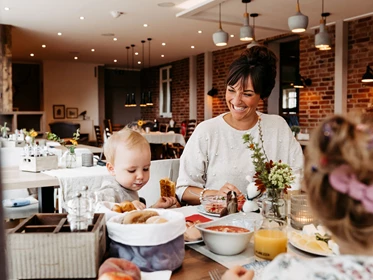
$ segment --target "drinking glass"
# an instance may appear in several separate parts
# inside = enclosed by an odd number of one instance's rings
[[[302,230],[304,225],[312,224],[313,223],[317,223],[312,213],[312,211],[309,205],[307,200],[307,196],[303,194],[299,194],[301,195],[295,195],[291,196],[291,204],[290,221],[292,227],[299,230]]]
[[[279,254],[287,252],[287,226],[286,221],[273,219],[265,219],[262,225],[259,230],[254,233],[254,251],[255,255],[258,260],[272,260]]]

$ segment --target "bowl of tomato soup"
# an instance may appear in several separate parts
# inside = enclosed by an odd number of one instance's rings
[[[246,249],[256,229],[259,228],[264,218],[260,214],[254,213],[245,213],[241,212],[226,216],[222,218],[209,222],[198,224],[195,226],[200,231],[206,247],[213,253],[221,255],[235,255],[240,253]]]

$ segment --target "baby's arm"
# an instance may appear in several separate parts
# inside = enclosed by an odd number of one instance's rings
[[[151,208],[169,208],[175,205],[176,205],[177,201],[176,197],[161,197],[157,202],[150,207]]]
[[[137,210],[144,210],[146,207],[147,206],[138,200],[134,200],[133,202],[132,200],[132,204],[136,207]]]

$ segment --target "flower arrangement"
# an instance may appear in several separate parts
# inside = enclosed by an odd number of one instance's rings
[[[5,121],[3,126],[0,125],[0,130],[2,138],[3,137],[7,137],[7,132],[10,131],[9,127],[7,127],[7,121],[6,123]]]
[[[139,128],[143,128],[142,127],[144,123],[143,120],[138,120],[137,124]]]
[[[25,128],[23,129],[22,129],[24,136],[25,134],[25,139],[28,144],[33,144],[36,136],[38,135],[38,131],[37,133],[34,129],[32,129],[29,131],[28,132]]]
[[[78,141],[80,137],[80,131],[78,128],[74,134],[73,132],[73,138],[65,140],[66,139],[61,139],[60,137],[55,134],[50,132],[46,132],[47,139],[53,141],[55,141],[66,147],[69,151],[70,153],[74,153],[75,151],[76,146],[78,145]],[[71,143],[69,146],[68,143]]]
[[[290,185],[294,179],[291,167],[287,164],[281,162],[281,160],[277,162],[268,159],[263,147],[263,138],[260,125],[259,127],[261,144],[254,142],[253,136],[249,134],[244,134],[243,139],[248,148],[253,151],[252,156],[255,171],[254,180],[258,190],[262,193],[267,192],[272,204],[271,207],[275,217],[280,218],[283,216],[278,206],[278,201],[281,197],[281,192],[287,193],[287,189],[292,187]]]

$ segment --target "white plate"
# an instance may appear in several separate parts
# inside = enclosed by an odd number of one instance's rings
[[[220,217],[220,214],[214,213],[212,213],[206,212],[202,205],[200,205],[197,207],[197,211],[202,214],[211,216]]]
[[[190,245],[197,244],[203,242],[203,239],[198,239],[200,240],[192,241],[187,242],[189,241],[185,241],[185,245]]]
[[[316,250],[310,249],[312,248],[307,248],[307,247],[297,243],[292,237],[291,233],[289,236],[289,243],[296,248],[302,251],[316,255],[321,256],[330,256],[334,255],[332,251],[330,249],[330,252],[324,252]]]

